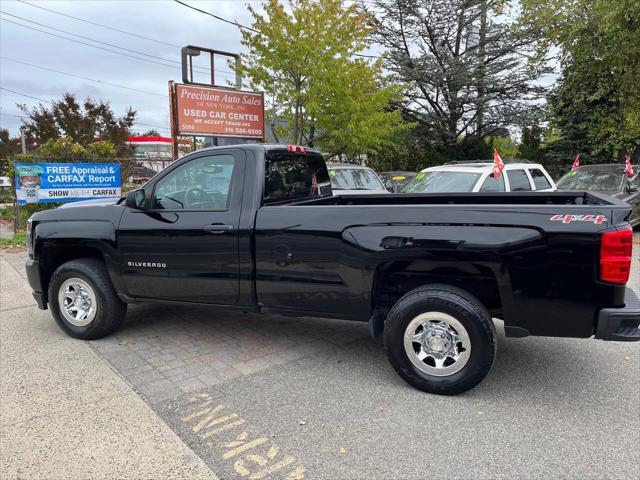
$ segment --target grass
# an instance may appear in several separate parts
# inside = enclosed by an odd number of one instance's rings
[[[26,234],[15,234],[15,235],[10,239],[0,239],[0,248],[5,247],[26,247]]]

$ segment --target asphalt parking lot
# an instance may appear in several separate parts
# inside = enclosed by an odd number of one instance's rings
[[[369,338],[366,325],[345,322],[250,315],[154,305],[132,305],[122,329],[115,336],[86,343],[218,477],[226,479],[295,478],[353,479],[370,478],[636,478],[640,469],[640,345],[583,340],[541,338],[505,339],[499,321],[499,354],[492,372],[478,388],[456,397],[441,397],[421,393],[406,385],[389,366],[381,343]],[[31,299],[2,292],[15,306],[3,305],[3,315],[12,316],[29,309],[30,315],[50,321],[49,313],[34,309]],[[22,253],[4,253],[3,260],[20,275],[24,275]],[[636,244],[633,276],[634,288],[639,288],[638,249]]]

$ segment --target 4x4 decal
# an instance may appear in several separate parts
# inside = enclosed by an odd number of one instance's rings
[[[597,224],[601,224],[607,221],[607,217],[603,215],[595,215],[591,214],[585,215],[568,215],[556,214],[549,219],[552,221],[559,221],[565,224],[576,222],[588,222]]]

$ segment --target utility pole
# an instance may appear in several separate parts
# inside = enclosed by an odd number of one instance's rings
[[[25,131],[24,127],[20,127],[21,141],[21,149],[23,154],[27,153],[26,150],[26,138]]]
[[[18,213],[17,196],[17,185],[14,185],[13,200],[13,233],[16,234],[18,233],[18,221],[19,217]],[[23,154],[27,153],[26,146],[26,138],[24,125],[20,127],[21,146],[21,150]],[[14,183],[15,181],[15,175],[14,177]]]

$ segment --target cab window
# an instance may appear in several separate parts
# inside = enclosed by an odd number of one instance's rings
[[[234,170],[234,156],[227,154],[197,158],[178,167],[157,182],[153,197],[153,208],[165,210],[216,210],[228,208],[228,202],[230,193],[231,181]]]
[[[529,172],[531,175],[536,190],[540,190],[551,189],[552,187],[550,183],[547,178],[541,170],[536,168],[537,169],[530,169]]]
[[[293,200],[308,199],[318,197],[332,196],[329,174],[323,158],[319,155],[290,153],[272,153],[266,157],[265,172],[265,185],[263,199],[264,204]]]
[[[481,187],[480,192],[505,192],[505,188],[504,175],[500,175],[497,180],[494,176],[492,172],[486,179]]]
[[[523,169],[519,169],[515,170],[508,170],[507,174],[509,181],[511,191],[531,191],[531,185],[528,177],[526,173]]]

